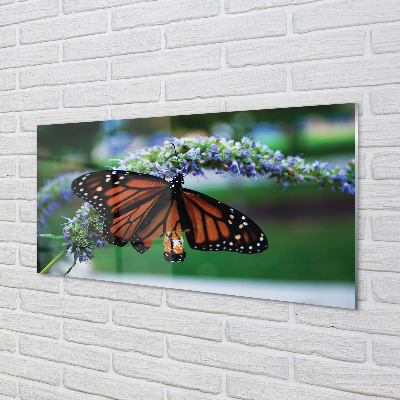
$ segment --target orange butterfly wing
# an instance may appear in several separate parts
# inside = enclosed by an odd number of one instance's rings
[[[147,250],[155,238],[163,235],[170,224],[176,223],[171,216],[177,214],[172,199],[170,184],[163,179],[147,175],[124,171],[100,171],[86,174],[75,179],[71,186],[74,193],[79,197],[88,202],[105,218],[103,226],[103,235],[108,243],[123,246],[130,241],[135,249],[141,253]]]
[[[259,227],[249,218],[240,212],[204,194],[188,189],[183,189],[182,194],[183,202],[186,213],[189,229],[185,230],[186,236],[190,247],[197,250],[210,251],[218,251],[223,250],[249,254],[262,252],[268,248],[267,238]]]

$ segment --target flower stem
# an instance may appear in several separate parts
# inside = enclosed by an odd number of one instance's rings
[[[64,256],[70,246],[66,246],[49,264],[39,273],[44,274],[48,272],[55,264],[58,261]]]

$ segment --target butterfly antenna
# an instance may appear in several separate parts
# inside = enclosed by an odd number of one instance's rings
[[[170,142],[170,144],[174,147],[175,155],[176,156],[177,156],[176,147],[174,144],[175,143]]]

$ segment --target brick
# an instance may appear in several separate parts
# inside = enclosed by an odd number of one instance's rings
[[[32,1],[21,3],[16,3],[8,7],[4,8],[0,8],[0,26],[15,24],[31,20],[39,19],[48,17],[57,16],[59,12],[58,0],[32,0]]]
[[[388,26],[384,26],[371,29],[371,48],[373,53],[377,53],[400,52],[400,25],[390,25]]]
[[[89,321],[106,323],[108,320],[108,304],[101,301],[87,299],[83,300],[67,297],[61,297],[57,295],[49,294],[43,294],[28,292],[27,291],[20,294],[21,298],[21,307],[24,311],[62,317]]]
[[[34,360],[24,357],[13,355],[0,354],[0,372],[6,374],[18,377],[41,382],[56,386],[60,384],[60,372],[58,367],[52,363]]]
[[[2,245],[4,246],[0,246],[0,264],[4,264],[11,265],[15,264],[16,258],[16,250],[15,248],[11,248],[7,245]],[[15,208],[14,206],[12,212],[16,213],[15,212]]]
[[[103,8],[108,8],[117,6],[124,5],[139,3],[145,1],[153,1],[151,0],[88,0],[84,2],[77,0],[65,0],[63,3],[63,10],[65,14],[68,14],[78,12],[86,11],[95,10]]]
[[[270,69],[266,70],[260,70],[218,73],[205,75],[185,76],[177,78],[168,78],[166,81],[166,99],[171,100],[205,98],[219,96],[234,96],[247,94],[284,91],[286,86],[286,71],[283,69]]]
[[[16,221],[16,205],[14,202],[6,201],[0,201],[0,221]],[[1,252],[6,250],[8,248],[4,247],[0,247],[0,263],[5,263],[7,264],[9,262],[2,262],[2,257],[6,257],[5,260],[7,257],[4,255],[5,253],[1,257]]]
[[[164,352],[163,335],[146,332],[142,330],[126,329],[102,326],[97,324],[85,323],[79,323],[72,321],[65,321],[63,325],[64,329],[63,334],[64,339],[70,342],[104,347],[124,351],[130,351],[152,356],[157,357],[162,357]]]
[[[400,278],[393,276],[382,276],[378,277],[372,277],[372,293],[375,301],[378,302],[389,303],[400,304]]]
[[[74,63],[59,64],[54,66],[44,67],[38,67],[24,70],[20,72],[20,87],[25,88],[41,86],[48,86],[90,82],[101,81],[105,81],[107,78],[107,61],[105,60],[92,62]]]
[[[400,272],[400,243],[369,243],[365,244],[360,242],[358,255],[359,261],[359,269],[366,270],[381,271],[396,272]]]
[[[83,296],[106,299],[129,302],[160,306],[161,304],[162,293],[163,289],[155,287],[135,285],[102,281],[75,279],[64,279],[64,291],[70,295],[79,296]]]
[[[359,122],[359,146],[368,147],[374,147],[385,146],[389,147],[394,146],[400,146],[400,118],[394,117],[381,117],[383,118],[363,119]]]
[[[20,46],[8,49],[0,50],[0,69],[11,68],[18,68],[26,66],[49,64],[54,63],[59,61],[59,43],[52,43],[52,44],[25,46]]]
[[[50,88],[52,89],[28,90],[23,90],[13,93],[6,93],[0,94],[0,104],[2,104],[2,112],[10,112],[29,111],[54,108],[58,108],[59,104],[59,89]]]
[[[30,383],[20,382],[20,394],[21,400],[106,400],[106,398],[97,396],[95,397],[87,394],[81,395],[75,395],[70,390],[53,388],[49,389],[49,386],[41,387],[35,386]]]
[[[227,62],[229,66],[236,67],[250,65],[255,65],[285,63],[289,63],[301,61],[324,59],[362,55],[364,54],[365,31],[361,30],[326,34],[292,38],[293,39],[271,39],[249,43],[247,42],[237,43],[227,46]]]
[[[282,36],[286,34],[286,14],[283,10],[265,13],[253,14],[249,16],[231,16],[216,19],[177,24],[166,28],[165,32],[166,42],[166,47],[171,48],[225,42],[233,40],[237,40],[276,36]]]
[[[400,335],[400,312],[393,309],[375,307],[364,310],[348,310],[295,304],[295,317],[297,323],[348,330],[390,335]]]
[[[332,391],[316,387],[306,386],[288,382],[281,382],[274,380],[270,380],[262,379],[246,375],[228,374],[226,386],[228,396],[235,398],[250,400],[275,400],[278,398],[284,400],[366,400],[364,396],[347,394],[343,392]],[[175,400],[187,400],[178,398]],[[189,396],[188,400],[192,400]]]
[[[28,267],[32,267],[36,268],[37,266],[37,247],[35,246],[30,246],[28,247],[21,247],[19,251],[20,264],[23,266]]]
[[[154,308],[142,306],[117,304],[113,309],[113,322],[118,325],[176,334],[213,340],[218,341],[222,341],[221,321],[217,318],[187,313]]]
[[[159,80],[151,79],[152,80],[125,82],[106,84],[99,84],[95,86],[89,86],[89,85],[73,87],[66,87],[64,90],[64,107],[82,107],[129,103],[158,101],[160,96],[161,86]]]
[[[297,33],[302,33],[316,30],[377,23],[395,21],[400,19],[400,3],[396,0],[344,0],[331,3],[326,3],[308,7],[303,7],[293,13],[293,30]]]
[[[319,0],[225,0],[225,6],[226,12],[231,13],[237,13],[273,7],[277,7],[291,5],[296,5],[308,3],[317,1]]]
[[[119,30],[129,28],[135,28],[141,26],[145,26],[161,24],[167,24],[171,22],[182,21],[199,18],[211,17],[219,14],[220,6],[218,0],[204,0],[200,2],[193,2],[189,0],[178,0],[174,1],[165,1],[161,3],[152,3],[154,2],[145,3],[129,8],[116,9],[112,14],[112,30]]]
[[[15,178],[16,174],[16,160],[13,158],[7,158],[1,157],[0,160],[0,178]]]
[[[171,102],[158,104],[130,105],[116,107],[111,110],[111,119],[122,119],[143,118],[164,116],[202,114],[221,112],[221,100],[206,100],[204,101],[187,101]]]
[[[15,132],[17,128],[17,124],[16,117],[10,115],[0,114],[0,133],[11,133]]]
[[[288,321],[289,317],[289,307],[288,303],[274,301],[245,298],[197,292],[167,289],[167,302],[170,307],[175,308],[206,312],[216,313],[240,316],[261,319],[265,319],[279,321]]]
[[[358,365],[352,365],[342,362],[331,362],[313,360],[309,359],[295,358],[295,380],[299,382],[336,389],[370,395],[399,398],[400,384],[400,372],[388,370],[381,370],[376,368],[366,367]]]
[[[36,135],[15,135],[12,137],[7,136],[1,137],[1,142],[2,146],[0,148],[0,155],[15,155],[32,154],[36,154],[37,150],[36,149]],[[13,181],[16,186],[18,181]]]
[[[52,318],[46,318],[35,315],[31,315],[14,311],[0,310],[0,328],[29,334],[54,338],[58,338],[60,330],[59,322]]]
[[[38,125],[44,125],[61,124],[82,122],[103,121],[108,119],[108,115],[107,110],[93,109],[83,109],[85,110],[80,109],[68,110],[63,109],[43,112],[25,113],[21,113],[21,131],[36,131]]]
[[[375,179],[400,179],[400,152],[390,151],[383,152],[375,153],[372,160],[372,177]]]
[[[2,48],[14,46],[17,44],[16,35],[16,27],[6,27],[8,28],[4,28],[0,29],[0,48]]]
[[[400,367],[400,340],[396,340],[384,338],[374,338],[372,342],[372,355],[373,359],[378,365],[385,366],[396,367]]]
[[[160,30],[155,28],[138,31],[127,31],[119,33],[115,33],[99,36],[75,39],[68,40],[64,42],[64,60],[67,61],[106,57],[119,55],[145,52],[159,50],[161,47],[161,39]]]
[[[49,292],[56,293],[60,292],[59,282],[60,284],[59,278],[54,276],[37,274],[36,272],[25,268],[7,267],[2,267],[0,270],[0,285],[15,288],[28,289]]]
[[[0,74],[0,92],[3,91],[12,90],[16,88],[16,72],[14,71],[1,71]],[[0,63],[0,70],[1,68],[1,61]]]
[[[295,328],[284,326],[271,325],[256,323],[250,323],[242,321],[229,320],[227,323],[226,332],[228,340],[238,343],[256,347],[266,347],[284,351],[315,355],[347,361],[360,362],[366,362],[366,339],[360,336],[347,336],[318,331],[314,329]]]
[[[220,59],[221,53],[220,48],[213,47],[209,48],[201,48],[188,50],[184,50],[160,52],[147,54],[116,60],[112,62],[112,79],[120,79],[158,75],[170,74],[180,72],[191,72],[205,70],[215,70],[220,68]]]
[[[32,224],[22,223],[5,223],[1,224],[0,235],[0,242],[13,242],[29,244],[36,244],[37,238],[37,230],[36,225]],[[4,185],[0,185],[0,188]]]
[[[400,90],[397,88],[385,88],[387,89],[370,90],[370,103],[371,113],[376,115],[400,114]]]
[[[18,295],[17,291],[10,289],[2,287],[0,287],[0,308],[6,308],[14,310],[17,309],[17,299]],[[0,317],[1,319],[1,314]]]
[[[37,176],[37,157],[32,156],[34,157],[28,157],[20,158],[19,163],[19,176],[22,178],[36,178]]]
[[[207,341],[194,341],[185,339],[169,337],[167,341],[168,354],[170,358],[180,361],[236,371],[246,372],[252,374],[263,375],[283,379],[289,379],[289,360],[288,356],[279,356],[271,354],[266,354],[259,351],[254,351],[236,347],[237,346],[211,344]]]
[[[396,57],[386,57],[377,59],[375,58],[359,60],[355,60],[318,63],[305,65],[297,65],[292,68],[293,86],[293,90],[305,90],[320,89],[374,85],[393,83],[400,83],[400,69],[396,67],[400,64],[400,58]]]
[[[1,376],[0,381],[0,394],[14,398],[16,398],[18,394],[17,387],[17,382],[4,379]]]
[[[35,22],[21,26],[19,37],[21,44],[25,44],[38,43],[55,40],[60,40],[89,35],[103,33],[107,31],[107,17],[106,13],[98,13],[94,14],[87,14],[83,16],[79,16],[68,18],[57,18],[56,20]]]
[[[359,181],[359,209],[393,210],[400,210],[400,205],[398,201],[400,193],[400,183],[393,181],[389,183],[382,181],[371,181],[373,182]]]
[[[357,300],[362,301],[366,301],[367,299],[367,277],[361,272],[363,271],[358,271],[358,284],[356,287],[357,296]]]
[[[36,199],[36,189],[37,191],[36,181],[30,181],[20,179],[22,180],[6,180],[0,183],[0,200],[12,200],[16,199],[27,200],[32,200]],[[20,226],[16,226],[10,229],[15,229],[12,231],[16,234]],[[7,234],[3,232],[3,238]],[[2,237],[1,232],[0,233],[0,237]],[[30,237],[29,242],[32,241]],[[30,226],[29,229],[33,229]],[[26,231],[25,234],[29,234]],[[6,225],[3,226],[6,228]]]
[[[193,392],[181,391],[170,390],[168,389],[167,399],[170,400],[214,400],[214,397],[210,397],[209,395],[200,394],[202,395],[193,395]]]
[[[367,171],[365,161],[366,157],[366,153],[359,150],[358,157],[358,176],[361,180],[362,179],[367,177]]]
[[[153,360],[130,356],[127,356],[115,353],[113,356],[113,367],[115,372],[122,375],[170,385],[185,388],[199,390],[210,393],[217,394],[221,392],[222,378],[222,374],[207,369],[190,366],[186,364],[175,363],[167,361]]]
[[[393,242],[400,242],[400,215],[392,214],[385,214],[381,215],[372,215],[371,227],[372,231],[372,239],[377,240]]]
[[[130,400],[134,398],[136,400],[164,400],[163,388],[159,385],[154,385],[131,380],[123,380],[116,377],[112,377],[99,373],[91,373],[66,367],[64,371],[64,386],[69,389],[102,396],[117,400]]]
[[[226,112],[266,109],[285,108],[336,104],[357,103],[359,109],[359,113],[363,115],[363,93],[360,91],[332,91],[330,92],[326,90],[312,93],[299,93],[295,95],[285,94],[257,96],[254,96],[242,98],[226,98]]]
[[[109,352],[92,348],[87,346],[72,344],[68,344],[50,339],[37,338],[28,336],[21,336],[20,339],[19,350],[20,354],[37,358],[45,359],[59,363],[63,363],[82,367],[106,372],[109,368],[109,361],[110,357]]]

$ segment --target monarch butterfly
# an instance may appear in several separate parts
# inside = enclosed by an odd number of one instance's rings
[[[183,246],[182,232],[185,232],[188,243],[192,249],[206,251],[234,251],[247,254],[259,253],[267,249],[268,245],[266,237],[260,228],[249,218],[238,211],[202,193],[182,187],[183,175],[179,174],[170,182],[164,179],[144,174],[117,170],[105,170],[84,174],[73,181],[71,186],[75,195],[91,204],[104,219],[103,235],[107,242],[121,247],[130,242],[135,250],[142,254],[149,249],[155,238],[164,236],[164,260],[172,262],[182,262],[186,256]]]

